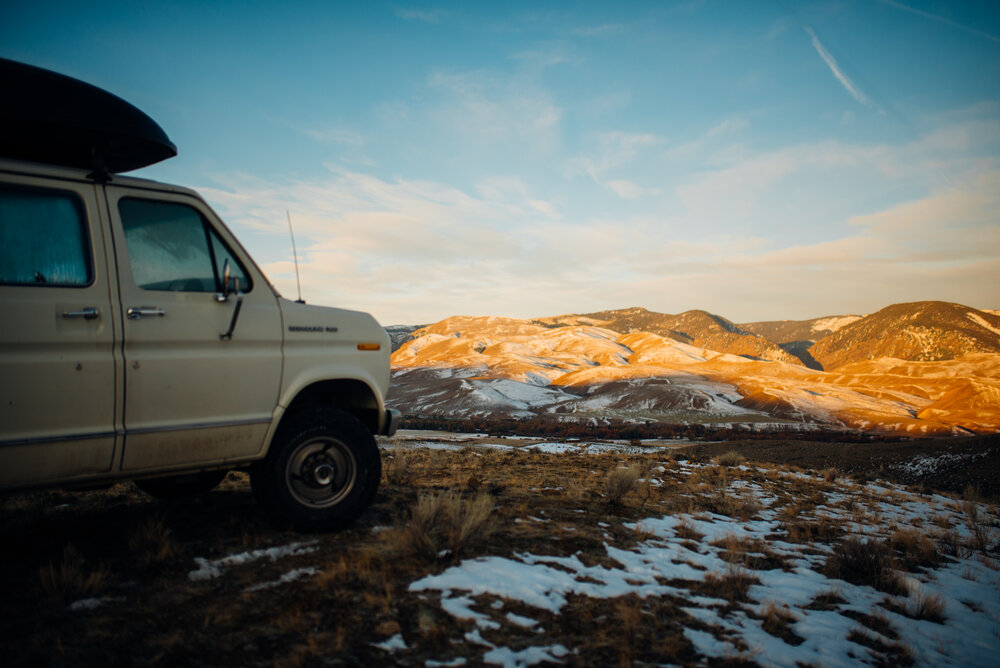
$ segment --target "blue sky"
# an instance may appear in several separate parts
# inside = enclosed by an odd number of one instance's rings
[[[133,174],[197,188],[223,217],[283,294],[295,297],[295,281],[285,211],[295,224],[306,301],[371,311],[384,323],[428,323],[453,314],[530,317],[636,306],[673,313],[699,307],[738,321],[866,313],[895,302],[938,299],[1000,309],[1000,4],[995,2],[877,1],[747,3],[739,1],[487,3],[274,2],[56,3],[42,1],[0,8],[0,55],[65,73],[108,89],[140,107],[160,123],[180,149],[178,157]]]

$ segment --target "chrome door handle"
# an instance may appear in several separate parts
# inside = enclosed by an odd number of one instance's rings
[[[138,319],[145,316],[165,316],[165,310],[157,307],[129,307],[126,312],[128,319]]]
[[[99,309],[95,307],[87,307],[80,310],[63,312],[62,315],[63,318],[82,318],[86,320],[90,320],[98,318],[100,315]]]

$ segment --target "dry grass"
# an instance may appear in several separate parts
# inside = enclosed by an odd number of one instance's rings
[[[914,662],[912,651],[907,644],[897,643],[887,643],[879,637],[861,629],[855,629],[848,636],[848,640],[873,650],[876,656],[881,655],[882,659],[878,665],[904,666],[911,666]]]
[[[129,539],[128,544],[130,550],[135,559],[145,567],[154,566],[170,560],[179,554],[179,549],[172,537],[171,529],[165,525],[162,517],[153,516],[141,524]],[[245,535],[244,542],[249,542]]]
[[[684,518],[681,523],[676,526],[674,530],[677,536],[682,539],[698,542],[705,536],[696,530],[688,518]]]
[[[886,541],[850,537],[841,541],[834,549],[833,553],[825,562],[822,570],[828,577],[841,579],[854,584],[870,586],[880,591],[892,594],[905,594],[906,590],[895,570],[891,551]]]
[[[481,493],[471,498],[465,498],[453,493],[421,495],[411,510],[409,521],[404,528],[391,534],[397,549],[405,554],[419,556],[431,560],[446,558],[454,559],[462,556],[473,545],[486,541],[495,530],[494,501],[489,494]]]
[[[62,558],[58,563],[51,562],[39,569],[38,573],[42,589],[51,596],[64,600],[91,595],[98,593],[106,586],[110,570],[103,564],[90,568],[83,556],[71,543],[64,548]]]
[[[413,452],[401,449],[396,449],[391,455],[384,458],[383,474],[387,483],[396,486],[407,486],[411,484],[415,477],[416,473],[414,469],[414,465],[416,457]]]
[[[945,611],[945,603],[943,597],[939,594],[929,594],[923,587],[918,585],[912,592],[904,613],[913,618],[943,624],[946,618]]]
[[[710,496],[703,498],[701,505],[706,510],[745,521],[751,520],[760,511],[761,506],[752,495],[741,493],[731,493],[724,489],[720,489]]]
[[[980,553],[985,556],[992,541],[992,532],[980,510],[981,498],[977,488],[970,486],[965,491],[962,507],[965,522],[970,534],[967,544],[969,548]]]
[[[817,542],[829,543],[840,538],[844,533],[843,523],[827,517],[821,517],[815,520],[794,520],[786,522],[782,525],[787,534],[787,540],[794,543],[807,544]]]
[[[606,500],[609,506],[617,506],[622,504],[626,496],[636,490],[641,476],[641,470],[639,466],[632,465],[626,468],[619,467],[612,470],[608,473],[605,482],[605,494]]]
[[[749,602],[749,590],[752,585],[760,583],[757,577],[745,568],[731,564],[722,574],[712,573],[707,574],[701,586],[696,588],[699,593],[728,601],[731,605],[737,602]]]
[[[907,570],[916,570],[924,568],[935,567],[941,563],[941,557],[937,544],[926,532],[913,528],[905,528],[894,531],[889,538],[889,544],[895,552],[901,566]]]
[[[787,606],[771,601],[763,604],[758,614],[762,621],[762,628],[771,635],[781,638],[790,645],[800,645],[805,639],[798,635],[792,630],[791,625],[798,619]]]
[[[690,581],[656,577],[659,584],[683,590],[684,594],[603,598],[569,593],[559,614],[493,595],[467,595],[472,609],[500,624],[499,628],[478,628],[484,641],[514,649],[561,644],[576,652],[561,659],[568,665],[765,665],[772,657],[755,656],[738,634],[704,622],[684,609],[697,606],[728,619],[754,618],[767,632],[792,645],[802,641],[795,631],[811,610],[830,610],[855,620],[855,655],[888,665],[907,661],[908,651],[883,616],[857,614],[836,588],[821,592],[806,606],[750,598],[760,571],[789,567],[770,541],[794,541],[802,554],[820,558],[832,551],[824,570],[830,576],[904,594],[896,569],[928,570],[974,550],[995,558],[994,509],[978,499],[928,517],[925,526],[874,526],[879,539],[843,539],[852,511],[869,524],[878,520],[873,511],[892,495],[876,496],[828,472],[805,478],[755,466],[744,471],[722,460],[685,466],[661,454],[545,454],[517,451],[400,449],[384,453],[384,483],[374,504],[357,526],[338,533],[305,537],[276,529],[260,519],[243,477],[200,499],[163,505],[121,486],[92,496],[54,493],[16,499],[3,506],[6,568],[0,569],[5,646],[14,648],[11,665],[107,663],[109,656],[144,656],[152,663],[188,665],[317,665],[331,660],[347,665],[422,664],[465,657],[475,665],[485,650],[470,634],[478,625],[445,612],[437,592],[409,592],[410,584],[466,558],[530,554],[577,559],[588,568],[621,569],[606,546],[632,550],[640,543],[676,548],[675,559]],[[303,540],[317,540],[317,551],[274,563],[264,560],[232,568],[216,580],[189,583],[185,577],[197,556],[212,559]],[[712,512],[739,520],[766,519],[775,533],[753,539],[734,534],[709,544],[695,522],[722,523]],[[913,587],[907,599],[886,598],[882,608],[927,621],[943,621],[946,613],[943,599]],[[704,631],[733,647],[729,655],[711,659],[698,653],[684,629]],[[245,589],[306,566],[319,571],[303,580],[256,592]],[[67,602],[97,596],[105,606],[85,614],[67,611]],[[682,513],[670,528],[653,534],[643,527],[671,513]],[[399,633],[408,648],[390,654],[374,646]],[[510,613],[538,621],[530,630],[507,620]],[[966,543],[969,524],[983,527],[981,541]],[[713,573],[706,571],[708,554],[728,563]],[[986,583],[978,563],[966,571]]]
[[[741,465],[746,462],[746,457],[735,449],[718,456],[714,461],[719,465],[729,467]]]
[[[842,604],[846,602],[842,597],[839,588],[824,590],[819,592],[808,605],[806,609],[825,610],[835,610]]]

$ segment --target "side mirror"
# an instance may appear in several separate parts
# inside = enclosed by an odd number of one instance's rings
[[[228,259],[224,262],[223,275],[223,291],[215,296],[219,302],[224,302],[228,301],[230,296],[236,294],[237,298],[228,331],[220,335],[220,340],[231,340],[238,320],[243,301],[239,286],[239,277],[232,278],[231,273],[231,267]],[[230,283],[232,280],[232,289],[230,289]]]
[[[230,263],[229,259],[226,259],[223,267],[222,286],[222,291],[215,296],[218,302],[227,302],[232,294],[239,294],[239,280],[238,276],[233,282]]]

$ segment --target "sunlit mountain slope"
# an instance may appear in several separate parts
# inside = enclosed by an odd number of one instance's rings
[[[810,354],[828,371],[850,363],[885,358],[893,358],[918,361],[934,361],[954,359],[970,353],[987,352],[1000,352],[1000,316],[957,304],[942,302],[916,302],[889,306],[846,326],[819,341],[809,349]]]
[[[921,434],[944,434],[1000,430],[1000,354],[972,354],[950,361],[920,362],[885,359],[842,366],[834,372],[823,372],[780,361],[755,360],[643,331],[620,332],[594,324],[607,321],[595,317],[587,325],[573,315],[560,324],[495,317],[453,317],[418,330],[393,355],[393,383],[389,402],[411,415],[531,417],[546,414],[566,419],[612,418],[687,423],[775,425],[802,428],[862,429]]]
[[[864,317],[852,314],[851,315],[829,316],[805,320],[762,321],[738,324],[740,328],[766,338],[781,345],[798,341],[806,341],[813,343]]]
[[[535,322],[548,326],[575,324],[602,326],[620,333],[635,331],[649,332],[684,343],[752,358],[782,361],[795,364],[801,363],[795,356],[788,353],[771,340],[741,328],[723,317],[700,310],[694,310],[674,315],[653,312],[639,307],[599,312],[580,315],[566,315],[536,320]]]

